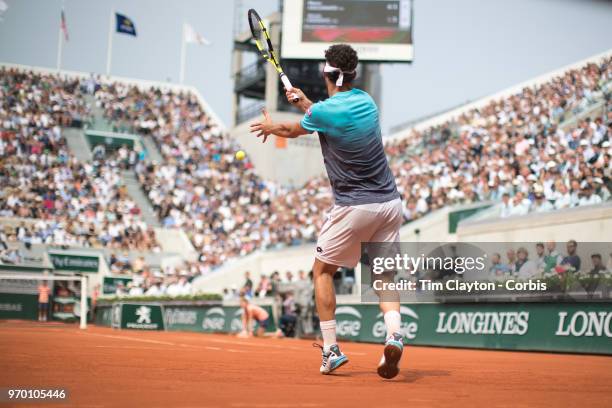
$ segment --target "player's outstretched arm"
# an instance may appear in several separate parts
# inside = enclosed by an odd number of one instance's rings
[[[256,133],[257,138],[263,136],[264,144],[270,134],[285,138],[295,138],[302,135],[310,133],[301,126],[299,122],[274,123],[266,109],[262,109],[262,111],[264,118],[261,122],[256,122],[250,125],[250,133]]]
[[[302,90],[294,87],[290,91],[286,91],[286,95],[288,102],[297,107],[304,112],[305,112],[312,106],[313,102],[307,98]],[[297,94],[299,98],[295,103],[294,101],[294,97]]]

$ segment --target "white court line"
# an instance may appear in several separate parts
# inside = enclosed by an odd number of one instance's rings
[[[97,333],[79,332],[78,332],[86,335],[103,337],[108,338],[112,338],[116,339],[136,341],[155,344],[160,344],[167,345],[176,346],[176,344],[171,342],[160,341],[147,339],[143,339],[132,337],[126,336],[110,335],[106,335]]]
[[[266,344],[252,343],[237,341],[225,340],[219,339],[203,338],[204,342],[212,342],[224,344],[228,344],[244,346],[248,346],[270,348],[276,348],[286,350],[295,350],[300,351],[307,350],[309,347],[296,347],[280,345],[272,344]]]
[[[101,348],[122,349],[128,349],[147,350],[165,350],[165,348],[157,347],[136,346],[117,346],[99,345],[94,346],[97,348]]]
[[[272,348],[288,350],[304,351],[309,349],[306,347],[296,347],[271,344],[248,343],[248,342],[235,341],[218,339],[205,338],[203,342],[212,342],[224,344],[229,344],[243,346],[250,346]],[[183,343],[179,344],[170,342],[155,340],[137,338],[129,336],[112,335],[108,335],[96,333],[80,332],[76,332],[88,335],[125,340],[137,341],[154,344],[159,344],[173,346],[191,347],[198,348],[203,347],[200,345],[185,344]],[[347,351],[347,354],[354,355],[365,355],[368,353]],[[222,350],[221,348],[205,346],[204,347],[211,350]],[[236,352],[244,352],[242,351],[233,351]]]
[[[292,407],[290,408],[297,407],[320,407],[324,405],[320,403],[262,403],[255,403],[251,402],[245,403],[238,402],[230,404],[233,407],[256,407],[275,408]]]

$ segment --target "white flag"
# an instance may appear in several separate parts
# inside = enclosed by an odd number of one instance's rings
[[[210,42],[194,30],[194,29],[190,24],[186,23],[185,24],[185,28],[184,32],[185,38],[186,43],[193,43],[201,45],[210,45]]]
[[[7,4],[4,0],[0,0],[0,21],[4,20],[3,19],[2,16],[6,11],[8,9],[8,5]]]

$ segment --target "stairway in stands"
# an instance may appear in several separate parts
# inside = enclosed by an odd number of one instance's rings
[[[149,200],[144,191],[143,191],[135,173],[133,170],[124,170],[122,173],[122,177],[128,194],[134,201],[141,210],[144,221],[149,225],[159,228],[160,224],[156,214]]]
[[[149,160],[150,160],[156,163],[163,163],[163,158],[154,141],[152,136],[148,135],[141,135],[141,139]]]
[[[89,144],[86,139],[83,128],[76,128],[66,127],[62,129],[62,134],[66,140],[67,144],[69,148],[79,161],[86,162],[91,161],[92,157],[92,153]]]

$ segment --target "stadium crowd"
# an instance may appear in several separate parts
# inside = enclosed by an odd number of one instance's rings
[[[491,102],[482,108],[472,110],[456,119],[423,131],[413,130],[408,137],[387,146],[390,162],[406,205],[405,215],[407,220],[416,219],[431,211],[450,204],[469,203],[480,201],[503,201],[502,217],[599,203],[610,198],[612,118],[612,58],[608,58],[598,64],[589,64],[534,88],[525,88],[518,94]],[[605,113],[594,120],[587,117],[570,127],[561,126],[564,119],[581,113],[598,101],[603,101]]]
[[[164,227],[184,228],[200,256],[199,262],[189,267],[204,273],[230,259],[259,249],[314,241],[333,199],[327,178],[312,179],[299,189],[288,189],[257,177],[249,160],[237,161],[233,156],[238,147],[207,113],[193,94],[98,81],[93,77],[86,80],[63,79],[58,76],[2,69],[0,77],[0,120],[3,130],[0,139],[0,216],[36,218],[37,222],[14,232],[22,241],[151,250],[160,249],[152,230],[142,222],[140,211],[121,185],[120,168],[132,167]],[[448,205],[484,201],[500,202],[502,217],[593,204],[610,199],[611,168],[612,104],[610,98],[612,82],[612,58],[607,59],[572,70],[541,85],[492,102],[438,126],[421,131],[414,130],[404,139],[386,144],[389,161],[404,200],[406,222]],[[90,109],[84,101],[84,93],[95,93],[96,103],[118,131],[129,131],[152,136],[164,160],[157,164],[138,153],[121,148],[114,156],[96,155],[92,163],[81,163],[70,154],[60,126],[78,125],[88,119]],[[593,112],[569,125],[565,122],[603,102],[603,115]]]
[[[142,222],[139,209],[121,184],[120,169],[116,160],[96,160],[92,162],[80,162],[72,155],[62,134],[62,126],[81,126],[89,117],[89,108],[83,98],[86,87],[83,81],[52,75],[1,68],[0,76],[0,216],[36,219],[36,222],[23,222],[15,229],[7,232],[9,238],[30,244],[39,243],[72,246],[99,246],[128,249],[160,250],[154,232]]]
[[[143,187],[164,226],[183,228],[189,235],[195,248],[201,255],[200,261],[212,267],[218,266],[230,258],[248,254],[256,249],[313,241],[322,221],[321,214],[331,203],[329,186],[317,179],[298,190],[287,190],[273,183],[264,181],[255,175],[249,162],[236,161],[233,154],[239,148],[210,118],[196,99],[191,95],[158,90],[144,91],[134,87],[115,83],[101,86],[96,96],[108,119],[114,123],[117,130],[127,130],[152,135],[164,158],[164,163],[140,161],[134,166]]]
[[[119,296],[183,296],[192,294],[192,290],[191,281],[202,273],[199,262],[186,262],[179,265],[169,265],[162,268],[153,268],[146,262],[145,258],[141,256],[134,258],[130,257],[128,253],[112,253],[108,261],[109,266],[111,273],[115,276],[121,276],[133,278],[127,284],[119,283],[116,288],[114,295]]]
[[[612,272],[612,254],[606,254],[594,253],[590,254],[591,260],[590,266],[578,255],[578,244],[574,239],[565,243],[565,248],[561,248],[555,241],[541,242],[535,243],[532,249],[525,245],[515,248],[508,248],[505,254],[505,258],[499,253],[493,253],[491,257],[491,265],[489,271],[490,277],[495,280],[504,280],[510,278],[519,278],[525,280],[533,278],[549,277],[566,273],[587,275],[608,274]],[[591,244],[585,243],[587,249]]]

